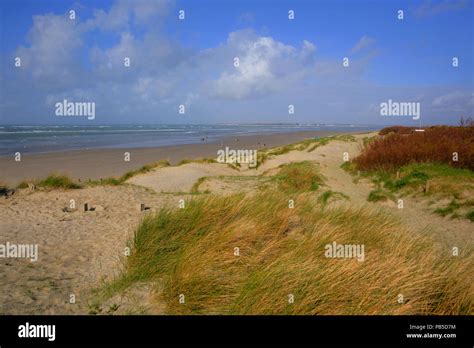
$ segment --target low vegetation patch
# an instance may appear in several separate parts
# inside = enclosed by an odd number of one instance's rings
[[[199,190],[200,185],[205,181],[206,181],[207,177],[200,177],[193,185],[190,192],[193,194],[196,194],[201,193]],[[207,189],[204,193],[209,193],[209,191]]]
[[[74,189],[79,189],[83,186],[77,183],[76,183],[66,175],[59,175],[53,174],[44,179],[31,182],[33,184],[37,187],[48,188]],[[25,181],[19,184],[17,188],[27,188],[29,183]]]
[[[280,166],[280,170],[277,175],[273,176],[273,180],[277,181],[278,189],[287,193],[293,193],[315,191],[323,184],[323,179],[316,164],[310,161],[304,161],[302,162],[294,162]]]
[[[151,171],[152,170],[160,168],[169,166],[171,164],[167,161],[160,161],[145,165],[140,168],[136,170],[130,171],[121,176],[117,178],[113,177],[105,178],[88,182],[89,185],[112,185],[110,186],[120,185],[124,183],[129,179],[139,174],[143,174]]]
[[[353,135],[339,135],[337,136],[332,136],[320,138],[313,138],[304,140],[297,143],[277,147],[266,150],[259,150],[257,153],[257,168],[267,160],[272,157],[288,153],[288,152],[297,150],[300,151],[306,151],[310,152],[314,151],[317,147],[323,146],[334,140],[345,141],[352,142],[357,140]]]
[[[466,218],[469,219],[469,220],[474,222],[474,210],[469,211],[466,215]]]
[[[177,164],[178,166],[191,163],[217,163],[217,161],[215,159],[211,158],[201,158],[197,159],[184,159],[182,160]]]
[[[28,183],[33,183],[36,187],[51,188],[74,189],[79,189],[85,186],[74,181],[66,175],[53,174],[42,180],[25,181],[21,182],[16,188],[28,188]],[[151,164],[145,165],[138,169],[126,173],[120,177],[116,178],[114,177],[104,178],[97,180],[89,180],[86,184],[87,186],[106,185],[114,186],[123,184],[127,180],[136,175],[146,173],[154,169],[162,167],[169,166],[169,161],[160,161]]]
[[[368,198],[366,199],[370,202],[373,202],[386,201],[390,198],[388,193],[383,190],[379,189],[375,189],[377,190],[372,190],[369,194]]]
[[[349,197],[343,193],[329,190],[327,190],[322,193],[318,198],[318,203],[320,203],[323,209],[325,207],[332,201],[342,200],[343,199],[348,201]]]

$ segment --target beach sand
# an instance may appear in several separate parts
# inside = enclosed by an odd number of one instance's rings
[[[308,138],[319,137],[341,134],[341,132],[321,131],[303,131],[288,133],[240,136],[236,137],[229,137],[215,143],[203,142],[196,144],[151,148],[96,149],[38,154],[23,154],[20,162],[15,162],[13,155],[0,157],[0,183],[12,187],[23,181],[44,178],[51,174],[65,174],[76,180],[83,181],[115,176],[119,176],[129,171],[140,168],[141,166],[161,160],[168,160],[171,164],[175,164],[184,159],[209,158],[216,158],[217,151],[227,146],[232,149],[262,149],[294,143]],[[124,152],[130,152],[130,161],[124,161]]]

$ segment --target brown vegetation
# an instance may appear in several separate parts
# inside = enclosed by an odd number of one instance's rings
[[[395,170],[405,165],[413,163],[432,163],[447,164],[454,167],[474,170],[474,126],[463,127],[437,126],[425,129],[423,132],[416,132],[407,127],[390,127],[381,131],[380,134],[388,134],[371,142],[359,157],[354,160],[359,170]],[[457,161],[455,156],[457,152]]]

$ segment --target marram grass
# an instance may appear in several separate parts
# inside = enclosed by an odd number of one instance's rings
[[[125,265],[123,277],[115,282],[114,289],[122,289],[136,282],[150,282],[163,289],[154,301],[165,303],[167,314],[306,314],[311,315],[350,314],[473,314],[474,296],[474,254],[465,248],[459,256],[451,256],[451,250],[441,248],[431,241],[401,227],[398,222],[378,211],[340,207],[321,209],[314,194],[300,194],[295,199],[295,209],[288,209],[288,196],[277,189],[250,197],[239,195],[228,197],[209,196],[196,198],[187,202],[184,209],[169,210],[164,209],[154,215],[147,215],[139,226],[131,242],[132,252]],[[365,248],[365,260],[325,258],[325,246],[334,242],[345,244],[362,244]],[[184,295],[184,304],[179,301],[179,294]],[[289,300],[291,295],[295,299],[292,304]]]

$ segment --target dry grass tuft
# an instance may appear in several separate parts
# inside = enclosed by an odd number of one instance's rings
[[[179,314],[458,314],[472,314],[474,306],[474,254],[465,249],[459,257],[453,257],[445,250],[439,250],[431,240],[416,237],[397,222],[379,212],[360,209],[337,208],[323,210],[312,194],[300,194],[295,200],[295,209],[289,209],[286,195],[278,191],[269,191],[250,197],[239,195],[228,197],[207,196],[189,201],[185,209],[167,210],[145,217],[136,231],[132,244],[132,255],[128,258],[123,277],[116,282],[114,289],[122,289],[140,281],[153,282],[164,289],[158,300],[166,303],[168,313]],[[342,244],[362,244],[365,248],[365,260],[325,258],[325,245],[335,242]],[[179,304],[179,294],[185,294],[185,304]],[[403,295],[404,303],[397,303],[399,293]],[[294,304],[288,301],[290,293],[294,296]],[[239,248],[240,257],[234,255],[235,248]]]

